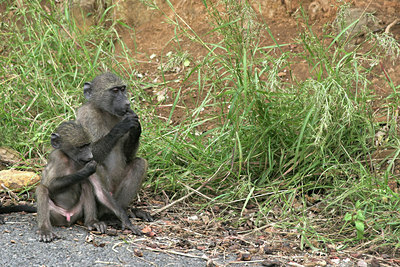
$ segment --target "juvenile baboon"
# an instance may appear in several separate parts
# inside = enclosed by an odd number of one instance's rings
[[[126,83],[118,76],[110,72],[106,72],[94,78],[92,82],[88,82],[84,84],[84,96],[88,101],[77,110],[77,120],[88,132],[92,139],[92,150],[93,156],[98,164],[95,175],[99,178],[103,187],[111,193],[113,197],[122,208],[126,209],[130,203],[136,196],[141,186],[146,174],[147,166],[147,160],[135,156],[139,147],[139,140],[141,133],[141,126],[138,117],[130,107],[130,103],[127,97]],[[152,217],[146,212],[141,211],[137,209],[132,209],[131,215],[142,219],[146,221],[153,221]],[[109,210],[99,205],[99,215],[109,214]]]
[[[51,143],[54,149],[49,157],[48,163],[43,172],[41,182],[36,191],[37,201],[37,217],[39,232],[39,241],[48,242],[52,241],[56,237],[52,230],[52,225],[71,225],[79,219],[84,218],[84,222],[89,230],[96,229],[102,233],[106,232],[107,225],[97,219],[96,199],[115,213],[116,216],[121,220],[123,225],[134,231],[138,231],[130,222],[125,212],[115,201],[108,192],[104,190],[95,176],[91,176],[96,170],[97,163],[93,160],[93,156],[90,147],[90,137],[82,126],[73,121],[69,121],[61,124],[51,136]]]

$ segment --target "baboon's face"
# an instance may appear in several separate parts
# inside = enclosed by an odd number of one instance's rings
[[[86,144],[78,147],[73,147],[68,150],[68,156],[78,163],[82,165],[84,165],[89,162],[93,160],[93,155],[91,151],[90,144]]]
[[[129,109],[130,107],[130,103],[127,97],[126,88],[126,86],[116,86],[107,90],[105,99],[109,101],[106,106],[108,112],[114,115],[121,116],[125,115]]]
[[[85,83],[84,90],[85,97],[92,103],[97,107],[113,115],[120,116],[125,115],[130,108],[130,103],[127,97],[127,87],[125,82],[115,74],[107,72],[102,74],[98,76],[91,82]]]
[[[51,138],[51,144],[55,149],[59,149],[69,156],[69,158],[82,165],[84,165],[93,159],[93,157],[90,145],[91,141],[90,137],[83,127],[79,124],[72,121],[67,121],[69,122],[64,122],[57,128],[55,133],[52,133]]]

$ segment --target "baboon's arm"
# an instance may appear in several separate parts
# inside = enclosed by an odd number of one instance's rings
[[[47,187],[51,195],[56,194],[68,187],[74,184],[81,182],[82,180],[87,178],[96,171],[97,162],[92,161],[88,163],[83,168],[75,173],[58,177],[54,178]]]
[[[92,143],[91,147],[94,160],[99,163],[103,162],[119,140],[132,128],[134,128],[138,124],[140,125],[137,119],[132,116],[126,116],[123,120],[118,123],[112,128],[110,132],[103,137],[93,143]]]

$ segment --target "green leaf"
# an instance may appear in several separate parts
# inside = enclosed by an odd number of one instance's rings
[[[183,63],[184,66],[187,67],[190,65],[190,61],[186,59]]]
[[[344,217],[344,220],[347,221],[347,222],[352,220],[352,216],[351,213],[349,213],[347,212]]]
[[[357,230],[357,232],[364,233],[364,223],[360,221],[355,221],[355,226]]]
[[[364,216],[362,211],[360,210],[358,210],[357,213],[357,220],[362,221],[362,222],[365,221],[365,216]]]

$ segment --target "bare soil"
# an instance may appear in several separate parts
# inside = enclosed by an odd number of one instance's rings
[[[151,21],[145,23],[137,22],[139,26],[135,28],[135,35],[133,39],[131,31],[121,29],[120,33],[125,43],[136,53],[135,57],[138,61],[138,69],[140,73],[145,74],[147,81],[160,81],[161,77],[160,61],[168,52],[187,51],[193,60],[200,59],[206,55],[207,51],[200,45],[188,38],[174,25],[168,19],[175,19],[179,21],[180,25],[184,25],[183,20],[202,39],[206,42],[211,41],[215,43],[221,38],[214,34],[208,34],[212,27],[210,18],[202,1],[189,1],[171,0],[179,19],[167,5],[161,7],[164,13],[153,13]],[[267,24],[279,44],[294,44],[287,49],[295,48],[295,41],[304,25],[301,21],[299,9],[301,5],[309,17],[314,33],[321,35],[323,28],[327,25],[331,25],[336,17],[339,5],[345,3],[349,3],[351,7],[360,8],[374,15],[377,19],[377,27],[385,28],[399,17],[400,2],[387,0],[358,0],[350,1],[318,0],[314,1],[308,0],[285,0],[279,1],[268,0],[264,1],[254,1],[252,5],[257,14],[259,20]],[[376,67],[371,76],[372,87],[378,99],[382,99],[392,93],[392,89],[388,86],[386,74],[388,75],[395,85],[400,83],[400,76],[396,75],[400,70],[400,65],[393,63],[390,59],[382,61],[380,65]],[[292,74],[299,82],[310,77],[310,67],[304,62],[290,65]],[[196,89],[190,87],[190,83],[186,81],[187,85],[183,84],[185,93],[181,101],[189,108],[194,108],[197,102],[192,98],[202,97],[196,94]],[[168,82],[181,79],[186,72],[182,71],[172,71],[165,74],[165,78]],[[262,32],[261,45],[272,45],[275,43],[266,32]],[[186,114],[181,110],[175,109],[172,119],[178,123]],[[400,39],[400,25],[395,25],[389,29],[396,39]],[[158,109],[160,117],[168,117],[170,110],[162,107]],[[166,107],[174,101],[170,94],[163,103]],[[383,103],[378,101],[375,107],[378,111]],[[166,88],[156,88],[152,93],[156,93]],[[174,83],[170,82],[168,87],[174,87]]]

